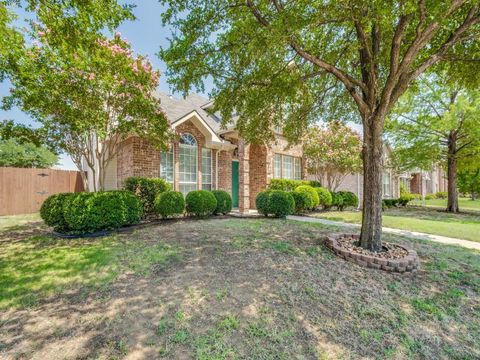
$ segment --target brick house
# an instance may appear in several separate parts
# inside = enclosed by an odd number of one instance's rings
[[[222,127],[219,115],[208,111],[214,103],[196,94],[189,95],[184,99],[179,99],[160,92],[158,95],[171,126],[178,136],[178,141],[171,143],[169,151],[159,151],[143,139],[136,136],[129,137],[118,146],[116,156],[106,169],[105,189],[121,188],[126,177],[135,176],[161,177],[168,181],[174,189],[185,194],[192,190],[203,189],[221,189],[231,193],[234,205],[242,212],[255,208],[255,198],[259,191],[267,187],[272,178],[281,178],[300,179],[305,178],[301,146],[290,146],[280,133],[275,133],[275,143],[267,145],[247,144],[239,135],[233,122],[230,126]]]

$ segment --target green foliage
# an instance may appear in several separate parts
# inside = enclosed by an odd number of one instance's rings
[[[343,198],[341,193],[337,192],[330,192],[332,196],[332,206],[339,208],[343,206]]]
[[[217,200],[212,192],[205,190],[196,190],[188,193],[185,199],[186,205],[186,209],[187,213],[196,216],[204,217],[212,215],[216,209],[217,205]]]
[[[436,192],[435,195],[436,198],[439,199],[444,199],[448,198],[448,192]]]
[[[257,196],[256,201],[256,205],[258,212],[266,216],[271,215],[275,217],[284,217],[293,214],[295,210],[295,202],[293,197],[290,193],[280,190],[268,190],[260,192]]]
[[[310,198],[308,194],[304,192],[294,191],[289,192],[292,196],[294,200],[295,204],[295,213],[301,213],[308,209],[308,207],[310,204]]]
[[[213,190],[212,193],[215,197],[217,201],[217,206],[215,210],[214,214],[228,214],[232,209],[232,199],[230,195],[230,194],[225,191],[221,190]]]
[[[322,207],[327,208],[332,205],[332,195],[328,189],[322,187],[318,187],[314,189],[317,191],[319,198],[319,205],[324,206]]]
[[[382,208],[388,208],[397,207],[399,204],[399,199],[383,199],[382,202]]]
[[[458,177],[458,186],[460,191],[464,193],[470,193],[473,199],[480,194],[480,168],[475,170],[464,170],[459,172]]]
[[[428,194],[425,196],[425,200],[431,200],[436,199],[436,195],[434,194]]]
[[[164,180],[160,178],[132,177],[130,177],[124,180],[124,189],[130,191],[136,195],[140,200],[143,206],[145,214],[146,215],[152,214],[154,211],[154,205],[156,197],[163,192],[171,190],[171,185]]]
[[[415,195],[411,194],[404,185],[405,184],[401,184],[400,187],[400,196],[398,200],[398,205],[405,206],[411,201],[412,201],[415,199]]]
[[[58,163],[58,156],[43,146],[39,146],[28,142],[21,144],[12,139],[8,140],[0,140],[0,166],[9,167],[32,168],[48,168],[53,166]]]
[[[182,193],[175,191],[167,191],[158,195],[155,201],[155,209],[156,213],[165,218],[172,216],[179,215],[183,214],[185,210],[185,201]]]
[[[47,226],[53,227],[54,231],[66,233],[70,230],[69,226],[64,216],[64,203],[70,198],[77,195],[74,193],[59,193],[50,196],[43,202],[40,211],[40,215]]]
[[[320,201],[319,196],[315,188],[311,186],[305,185],[301,185],[296,188],[295,191],[299,192],[303,192],[307,194],[310,200],[307,208],[309,209],[313,209],[317,206],[318,206]]]
[[[321,183],[317,181],[305,180],[301,180],[281,179],[272,179],[270,182],[269,189],[273,190],[292,191],[296,189],[299,186],[305,185],[315,187],[320,187]]]
[[[340,191],[336,193],[342,198],[342,204],[337,206],[340,211],[343,211],[345,208],[350,207],[358,207],[358,198],[353,192],[347,191]]]
[[[139,223],[143,216],[144,210],[142,204],[134,193],[130,191],[126,190],[115,190],[114,193],[118,193],[120,197],[121,197],[126,208],[125,223],[127,225],[135,224]]]

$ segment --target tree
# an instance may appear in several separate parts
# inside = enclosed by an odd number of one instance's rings
[[[1,138],[0,143],[0,166],[10,167],[33,168],[48,168],[58,164],[58,156],[50,151],[44,146],[38,146],[33,143],[27,142],[20,143],[12,139],[5,140]]]
[[[404,98],[400,100],[391,122],[387,127],[395,144],[397,163],[402,164],[404,169],[409,170],[419,167],[427,170],[438,164],[447,166],[448,194],[447,212],[459,212],[457,182],[457,175],[459,163],[480,156],[480,119],[478,115],[480,108],[479,91],[468,91],[456,85],[449,85],[443,77],[430,77],[418,81],[418,90],[408,93]]]
[[[78,27],[69,27],[70,33],[65,36],[58,31],[68,25],[68,13],[57,16],[44,16],[44,23],[33,24],[31,36],[35,39],[34,45],[25,49],[24,55],[18,63],[10,78],[14,87],[11,95],[5,102],[7,106],[16,104],[39,121],[45,130],[49,139],[70,156],[77,167],[83,170],[84,161],[93,174],[93,190],[103,190],[105,180],[105,170],[115,156],[117,144],[130,135],[136,134],[151,141],[153,145],[162,146],[167,142],[168,126],[166,118],[154,93],[159,81],[159,74],[145,57],[133,54],[130,44],[117,33],[110,39],[98,33],[96,24],[92,25],[88,21],[93,15],[87,12],[87,18],[74,19]],[[72,48],[68,37],[73,37],[78,47]],[[82,171],[83,181],[88,190],[87,179]]]
[[[480,167],[475,170],[463,170],[459,171],[458,176],[458,182],[459,190],[464,193],[470,193],[470,195],[472,200],[478,199],[477,198],[480,193]]]
[[[307,173],[316,175],[319,182],[326,178],[328,189],[335,191],[346,176],[361,171],[362,166],[361,159],[361,152],[362,148],[359,134],[347,126],[338,121],[332,121],[327,125],[321,126],[315,125],[310,127],[303,141],[303,152],[306,159]]]
[[[176,90],[187,92],[193,87],[203,90],[205,77],[212,77],[215,87],[211,95],[216,98],[215,107],[222,113],[225,123],[238,114],[237,128],[247,140],[257,140],[271,133],[272,125],[283,125],[284,133],[291,139],[299,139],[310,123],[327,110],[340,113],[345,108],[351,117],[360,116],[363,126],[363,149],[364,183],[363,216],[360,243],[362,247],[377,251],[381,250],[381,178],[382,140],[385,118],[399,98],[420,75],[442,61],[449,60],[468,61],[477,48],[480,17],[478,1],[469,0],[436,1],[408,0],[398,2],[335,0],[292,1],[276,0],[241,1],[211,0],[162,0],[170,5],[162,20],[173,27],[173,34],[168,48],[161,49],[160,55],[166,62],[171,76],[170,81]],[[329,118],[344,118],[327,113]]]

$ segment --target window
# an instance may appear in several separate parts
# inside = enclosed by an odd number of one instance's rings
[[[202,189],[205,190],[211,190],[212,188],[212,150],[210,149],[202,148]]]
[[[293,157],[284,155],[283,158],[283,175],[282,177],[286,179],[293,179]]]
[[[168,151],[162,151],[161,153],[160,176],[162,178],[173,186],[174,180],[174,158],[173,147],[172,145]]]
[[[384,197],[389,197],[391,196],[390,189],[390,179],[391,181],[390,173],[388,172],[383,172],[382,175],[382,193]]]
[[[282,177],[281,172],[281,160],[282,156],[279,154],[275,154],[274,157],[274,178],[280,178]]]
[[[301,159],[299,158],[294,158],[294,179],[297,180],[301,180]]]
[[[185,195],[189,192],[197,189],[197,143],[195,139],[192,135],[188,134],[183,134],[180,140],[179,149],[179,179],[180,191]]]

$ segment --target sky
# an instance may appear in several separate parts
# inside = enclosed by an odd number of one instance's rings
[[[161,46],[168,46],[168,38],[171,33],[169,28],[162,26],[160,17],[165,8],[156,0],[143,0],[139,1],[127,1],[130,3],[136,2],[136,8],[133,10],[136,20],[123,23],[118,29],[122,36],[130,41],[135,52],[143,55],[147,55],[154,67],[160,70],[162,74],[159,89],[164,92],[171,93],[172,91],[166,81],[165,73],[166,67],[164,63],[160,60],[157,54]],[[35,126],[35,121],[16,107],[10,111],[6,111],[0,110],[0,120],[6,119],[25,124],[29,124]],[[65,169],[77,169],[68,155],[62,155],[58,167]],[[25,20],[29,15],[22,11],[15,8],[19,18],[17,22],[18,26],[26,26]],[[0,98],[9,94],[10,82],[0,83]]]

